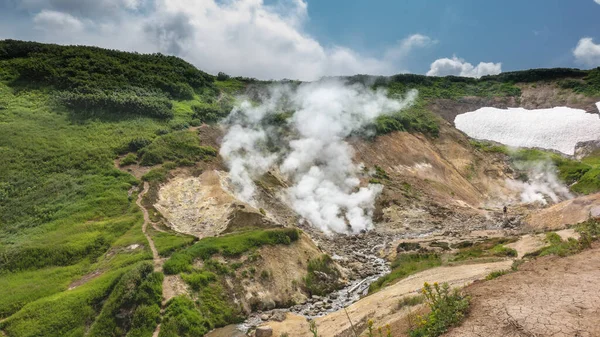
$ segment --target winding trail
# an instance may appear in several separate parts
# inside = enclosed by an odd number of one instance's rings
[[[138,196],[136,203],[143,213],[144,222],[142,228],[143,233],[147,240],[153,256],[154,272],[162,272],[163,261],[160,257],[156,248],[154,242],[150,236],[147,232],[148,223],[152,223],[150,220],[149,214],[146,208],[142,205],[142,201],[143,197],[147,192],[149,188],[148,182],[144,182],[143,189],[141,193]],[[161,324],[159,323],[156,328],[152,336],[155,337],[159,337]],[[162,297],[165,298],[164,289],[164,280],[162,290],[163,292]],[[164,308],[161,308],[161,319],[163,312]]]
[[[147,232],[148,223],[151,223],[148,211],[144,206],[143,208],[142,201],[143,197],[147,192],[149,188],[149,184],[144,181],[143,190],[138,196],[136,203],[143,213],[144,221],[142,228],[144,236],[145,236],[148,242],[153,255],[154,270],[157,272],[162,272],[162,266],[163,262],[159,255],[154,243],[154,242],[150,236]]]

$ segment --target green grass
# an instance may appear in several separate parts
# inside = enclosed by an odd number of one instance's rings
[[[209,146],[201,146],[198,137],[194,132],[186,131],[176,131],[158,137],[152,141],[149,145],[139,150],[140,160],[140,165],[150,166],[164,163],[166,161],[176,161],[180,160],[197,161],[216,156],[216,150]]]
[[[46,335],[51,336],[83,335],[101,312],[103,303],[122,275],[139,262],[152,259],[147,243],[141,231],[142,214],[135,203],[135,194],[128,198],[128,189],[140,183],[134,177],[115,168],[113,162],[117,155],[131,151],[124,163],[132,163],[138,158],[133,152],[145,149],[163,160],[201,160],[212,156],[216,150],[202,146],[194,133],[183,131],[170,131],[175,125],[189,123],[192,117],[191,105],[203,103],[204,91],[185,101],[173,101],[173,120],[161,120],[128,113],[106,113],[65,108],[55,100],[58,91],[44,83],[31,80],[28,84],[20,80],[12,62],[0,61],[0,76],[9,82],[0,82],[0,155],[3,159],[0,167],[0,319],[6,318],[2,328],[8,336]],[[164,254],[186,245],[189,239],[161,237],[157,240]],[[72,290],[66,291],[69,284],[94,271],[101,275]],[[152,306],[146,306],[130,319],[143,323],[153,311]],[[150,142],[136,143],[139,148],[129,149],[132,139]],[[144,248],[128,249],[134,243]]]
[[[500,270],[498,271],[494,271],[489,274],[486,276],[486,280],[491,280],[507,274],[511,272],[510,270]]]
[[[495,257],[515,257],[518,255],[516,250],[503,246],[503,244],[514,242],[517,239],[509,238],[499,238],[495,239],[490,239],[480,243],[475,244],[469,247],[459,249],[459,250],[451,259],[452,262],[460,262],[473,259]]]
[[[426,299],[425,296],[421,295],[416,295],[412,296],[408,296],[401,298],[398,302],[398,309],[402,309],[404,308],[411,307],[424,303]]]
[[[18,273],[9,273],[0,275],[0,319],[4,318],[18,311],[26,304],[34,301],[40,298],[52,295],[61,291],[65,291],[73,278],[81,274],[85,269],[85,262],[75,265],[63,267],[51,267]]]
[[[47,336],[51,337],[74,336],[83,336],[88,325],[93,322],[101,307],[102,300],[108,296],[120,277],[126,271],[122,270],[115,270],[89,282],[82,286],[70,291],[61,292],[30,303],[18,312],[8,318],[0,324],[0,328],[10,337]]]
[[[600,235],[600,221],[593,219],[588,220],[575,226],[575,230],[580,234],[580,239],[571,238],[564,240],[555,232],[546,233],[546,241],[549,245],[544,247],[539,250],[532,253],[526,254],[526,257],[530,257],[552,255],[557,255],[563,257],[575,254],[581,252],[581,251],[590,247],[592,242],[597,241]]]
[[[174,252],[182,248],[190,245],[197,241],[197,238],[193,236],[172,232],[163,232],[157,231],[152,228],[148,228],[148,232],[152,238],[160,256],[168,256]]]
[[[162,286],[163,274],[154,272],[152,263],[146,262],[135,267],[122,276],[103,305],[99,315],[91,326],[87,336],[121,336],[126,334],[130,336],[151,336],[160,318],[160,307],[162,295]]]
[[[224,326],[228,324],[239,323],[241,319],[237,308],[232,307],[223,290],[219,285],[213,283],[202,287],[199,291],[195,292],[198,300],[194,301],[184,296],[178,296],[169,301],[166,308],[161,325],[161,329],[159,337],[189,337],[202,336],[211,330],[215,328]]]
[[[295,229],[275,229],[273,230],[257,230],[239,233],[230,234],[219,237],[204,238],[193,245],[181,251],[175,253],[164,263],[164,270],[166,274],[177,274],[183,272],[191,272],[194,259],[199,259],[207,260],[215,254],[221,254],[227,257],[238,256],[250,250],[265,245],[288,244],[299,239],[299,232]]]
[[[370,285],[369,289],[369,293],[373,293],[388,285],[390,285],[408,276],[424,270],[439,266],[443,263],[440,255],[436,253],[405,253],[397,256],[396,260],[393,261],[391,265],[392,269],[391,273],[381,277]]]

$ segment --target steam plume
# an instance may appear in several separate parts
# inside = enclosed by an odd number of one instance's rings
[[[286,191],[286,200],[299,215],[326,232],[357,232],[371,227],[375,197],[381,192],[381,185],[360,186],[358,175],[361,166],[352,162],[353,149],[344,139],[369,124],[378,116],[399,111],[413,103],[417,95],[415,90],[409,91],[403,99],[389,99],[385,90],[372,90],[361,85],[349,85],[333,79],[296,86],[279,84],[272,86],[257,105],[245,100],[234,109],[226,121],[229,128],[222,145],[220,152],[230,169],[231,182],[239,198],[252,204],[256,188],[253,181],[272,168],[278,168],[291,184]],[[294,112],[284,123],[285,132],[267,121],[274,116],[289,112]]]
[[[521,167],[526,170],[528,178],[528,182],[524,182],[513,180],[507,180],[507,186],[512,189],[520,193],[521,202],[526,203],[539,203],[546,205],[549,200],[556,203],[573,197],[568,188],[557,178],[555,166],[549,161],[542,161],[530,164],[526,167]]]

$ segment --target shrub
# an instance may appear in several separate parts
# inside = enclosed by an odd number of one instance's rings
[[[216,275],[210,272],[202,271],[200,272],[194,272],[190,274],[184,273],[181,275],[184,281],[189,284],[192,289],[197,291],[201,288],[207,286],[211,282],[216,281]]]
[[[121,167],[131,165],[137,163],[137,156],[131,153],[130,153],[121,159],[121,160],[119,164]]]
[[[230,77],[230,76],[223,72],[219,72],[217,75],[216,79],[219,81],[225,81],[231,78]]]
[[[437,282],[432,285],[425,283],[422,292],[426,299],[426,301],[432,311],[424,317],[420,317],[417,327],[409,332],[410,337],[432,337],[439,336],[448,330],[448,328],[456,325],[463,319],[469,305],[469,297],[463,294],[456,289],[451,291],[449,286],[446,282],[440,286]]]
[[[511,271],[507,270],[501,270],[497,271],[494,271],[490,273],[490,274],[486,276],[486,280],[491,280],[497,278],[501,276],[509,273]]]
[[[406,307],[410,307],[418,305],[425,302],[425,296],[421,295],[417,295],[415,296],[406,296],[399,300],[398,305],[398,309],[401,309]]]
[[[78,113],[88,114],[94,114],[95,111],[99,111],[114,114],[129,114],[140,115],[165,119],[172,118],[173,116],[171,101],[165,97],[148,94],[141,95],[135,92],[128,91],[104,92],[95,90],[90,92],[61,92],[56,96],[59,102]]]
[[[149,172],[142,176],[142,180],[150,182],[162,182],[166,181],[168,170],[162,167],[158,167],[160,168],[155,168],[149,171]]]
[[[320,257],[309,261],[307,269],[308,273],[303,279],[305,290],[311,295],[323,296],[338,289],[342,286],[339,281],[340,273],[335,266],[332,259],[329,255],[323,255]]]

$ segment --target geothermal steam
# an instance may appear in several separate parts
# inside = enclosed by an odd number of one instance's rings
[[[361,85],[349,85],[336,81],[322,81],[297,85],[274,85],[261,100],[261,104],[257,105],[245,100],[234,109],[226,121],[228,131],[223,141],[220,152],[230,169],[230,178],[238,198],[253,204],[256,187],[253,181],[271,169],[277,168],[291,184],[285,192],[285,199],[298,214],[325,232],[358,232],[371,227],[375,198],[381,191],[381,185],[360,186],[359,173],[362,167],[352,162],[353,149],[345,140],[352,133],[362,129],[379,116],[396,112],[405,108],[413,103],[417,95],[417,91],[409,91],[405,98],[389,99],[386,90],[372,90]],[[281,133],[281,126],[274,125],[273,120],[279,120],[288,131]],[[292,115],[288,119],[273,118]]]
[[[519,192],[522,203],[540,203],[545,205],[550,201],[554,203],[573,198],[573,196],[570,192],[568,187],[563,184],[559,179],[556,173],[556,169],[553,163],[549,161],[541,161],[531,164],[521,164],[527,167],[522,166],[518,168],[527,171],[528,181],[524,182],[513,180],[506,181],[508,187]]]

